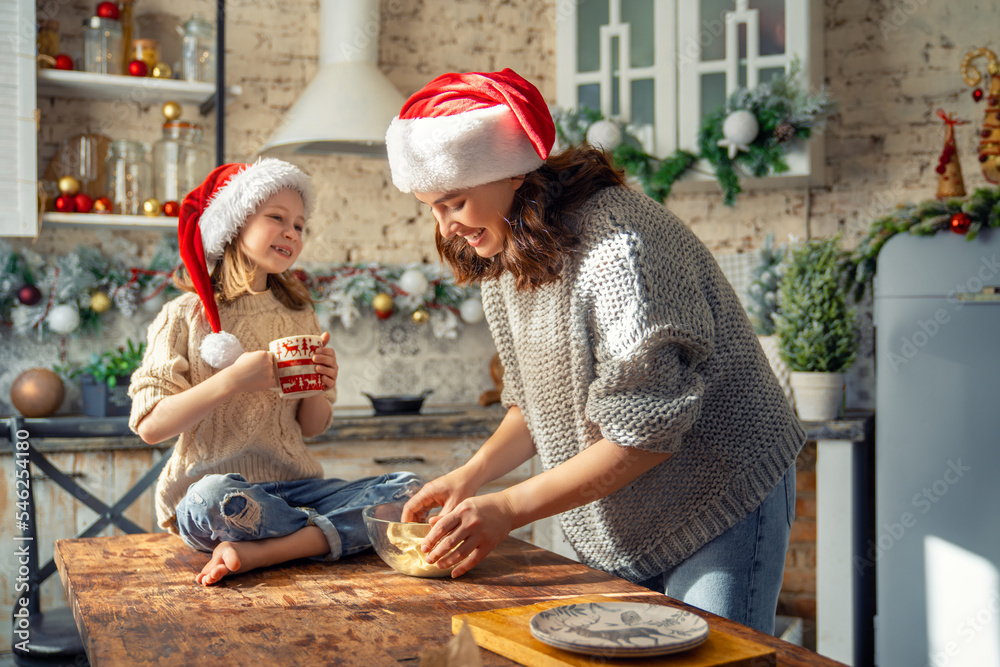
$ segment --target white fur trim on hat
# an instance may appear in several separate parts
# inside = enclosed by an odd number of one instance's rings
[[[200,349],[201,358],[214,368],[223,369],[233,364],[244,351],[241,342],[232,334],[224,331],[217,333],[209,333],[202,341]]]
[[[296,190],[302,197],[305,217],[309,219],[314,203],[314,197],[312,187],[306,174],[292,164],[273,158],[263,158],[247,166],[236,174],[211,197],[199,221],[200,232],[206,259],[210,264],[221,258],[224,248],[237,234],[247,219],[257,211],[263,202],[282,189],[288,188]]]
[[[451,192],[531,172],[541,166],[543,162],[511,109],[506,104],[447,116],[405,119],[394,118],[387,131],[386,142],[393,183],[401,192]]]

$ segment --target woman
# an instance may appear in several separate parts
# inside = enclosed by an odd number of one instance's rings
[[[423,545],[429,561],[454,568],[455,577],[474,567],[513,529],[554,514],[583,562],[760,630],[772,632],[794,504],[794,462],[805,436],[764,356],[742,306],[708,250],[674,215],[649,198],[630,189],[602,152],[584,148],[549,156],[555,134],[553,122],[539,90],[509,69],[498,73],[444,74],[410,97],[386,134],[393,184],[432,208],[438,249],[461,282],[481,280],[484,308],[504,369],[503,403],[509,410],[495,433],[465,465],[428,484],[405,505],[404,520],[422,519],[435,505],[443,507]],[[478,489],[537,454],[546,471],[501,492],[476,496]]]

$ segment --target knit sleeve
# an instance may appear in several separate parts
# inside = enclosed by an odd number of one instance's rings
[[[165,397],[180,393],[192,386],[189,361],[189,324],[184,316],[185,308],[175,300],[165,305],[148,328],[146,352],[139,368],[133,372],[128,392],[132,402],[129,426],[134,432],[143,418]]]
[[[503,388],[501,394],[501,403],[506,408],[513,406],[525,407],[520,370],[514,350],[513,341],[507,309],[504,300],[500,280],[488,280],[481,283],[484,312],[503,368]]]
[[[600,427],[603,436],[613,443],[661,452],[673,452],[679,448],[681,435],[692,428],[700,413],[705,384],[697,369],[712,351],[713,323],[711,310],[689,264],[691,258],[678,238],[672,238],[654,227],[642,233],[632,229],[618,229],[595,245],[584,259],[581,270],[588,309],[588,332],[593,352],[595,375],[587,393],[586,417]]]

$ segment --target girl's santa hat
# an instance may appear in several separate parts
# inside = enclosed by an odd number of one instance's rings
[[[215,168],[199,187],[187,194],[181,205],[178,224],[179,249],[181,258],[204,308],[212,332],[203,339],[200,352],[202,359],[215,368],[224,368],[232,364],[244,351],[241,343],[233,334],[222,331],[218,308],[210,277],[211,266],[221,258],[228,243],[236,237],[248,218],[255,213],[266,200],[282,189],[293,189],[301,195],[306,219],[310,215],[314,201],[312,187],[306,174],[292,164],[272,158],[263,158],[252,164],[228,164]]]
[[[410,97],[388,128],[386,142],[393,183],[401,192],[450,192],[530,172],[540,167],[549,154],[555,139],[555,127],[547,105],[537,88],[509,68],[498,73],[449,73],[438,77]]]

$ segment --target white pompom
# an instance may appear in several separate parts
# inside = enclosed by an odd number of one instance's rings
[[[417,269],[407,269],[400,277],[399,283],[401,288],[411,296],[422,296],[426,291],[429,285],[429,282],[422,272]]]
[[[460,304],[459,310],[463,321],[469,324],[473,324],[481,321],[484,317],[483,305],[481,300],[477,298],[471,298]]]
[[[226,332],[208,334],[202,341],[200,350],[201,358],[215,368],[222,369],[232,365],[244,351],[242,344],[233,334]]]
[[[722,128],[724,139],[717,141],[718,145],[728,148],[728,155],[731,160],[735,158],[739,150],[748,151],[750,145],[759,133],[759,124],[755,115],[750,110],[738,110],[729,114],[724,120]]]
[[[588,129],[586,135],[587,142],[595,148],[611,151],[621,144],[622,140],[621,130],[617,124],[608,120],[600,120],[593,123]]]

